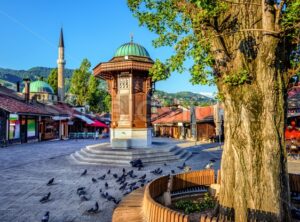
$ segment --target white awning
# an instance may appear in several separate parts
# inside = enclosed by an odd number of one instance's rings
[[[70,117],[60,116],[55,116],[51,118],[56,121],[62,120],[66,120],[70,119]]]
[[[85,116],[77,114],[74,115],[74,116],[82,120],[88,124],[90,124],[94,123],[94,121],[90,119]]]

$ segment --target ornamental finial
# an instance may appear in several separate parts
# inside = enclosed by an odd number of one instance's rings
[[[133,43],[133,33],[130,34],[131,41],[129,42]]]

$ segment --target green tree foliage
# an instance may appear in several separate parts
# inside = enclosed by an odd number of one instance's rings
[[[81,64],[80,69],[75,69],[71,80],[70,89],[71,94],[75,95],[74,105],[84,106],[85,105],[89,105],[91,111],[97,113],[108,112],[110,108],[110,98],[105,87],[102,80],[98,80],[91,74],[90,70],[91,64],[87,59],[84,59]]]
[[[106,90],[102,88],[100,82],[101,80],[96,79],[92,74],[89,79],[87,96],[86,101],[89,106],[90,106],[90,110],[97,113],[106,112],[108,112],[109,111],[110,103],[109,104],[110,97],[108,97],[108,94]]]
[[[105,107],[104,112],[110,112],[111,110],[111,98],[110,94],[107,93],[104,99],[104,109]]]
[[[70,90],[71,93],[76,96],[75,104],[79,106],[82,106],[87,104],[86,101],[88,90],[89,79],[91,75],[91,73],[89,70],[91,66],[90,62],[86,59],[83,59],[82,64],[81,62],[80,68],[74,70],[71,81]]]
[[[48,84],[51,86],[54,91],[55,94],[57,94],[58,82],[58,72],[57,68],[55,68],[51,70],[50,74],[47,79]]]
[[[238,32],[241,24],[237,20],[237,16],[230,14],[231,7],[240,7],[244,2],[234,3],[236,1],[212,0],[188,0],[184,1],[178,0],[166,0],[162,1],[144,0],[128,0],[128,6],[137,18],[139,19],[140,25],[145,25],[150,31],[154,32],[159,36],[153,41],[154,47],[170,46],[174,46],[174,54],[164,62],[157,59],[154,65],[150,71],[154,80],[162,80],[168,78],[171,72],[176,71],[180,73],[188,69],[192,76],[191,81],[194,84],[207,84],[214,83],[222,77],[226,78],[226,82],[230,84],[228,80],[231,77],[222,76],[222,71],[220,67],[227,63],[226,58],[222,61],[218,57],[214,51],[214,40],[221,41],[219,44],[225,44],[222,39],[217,39],[219,35],[224,36],[228,36]],[[294,50],[293,59],[297,61],[297,67],[299,67],[299,54],[300,30],[299,26],[300,20],[300,0],[283,1],[272,1],[275,8],[281,16],[277,23],[280,27],[279,31],[281,36],[289,36],[294,43],[293,49],[297,49],[297,54]],[[235,73],[233,85],[248,83],[243,74],[241,80],[236,80],[237,75]],[[189,58],[194,61],[191,67],[184,67],[184,61]],[[261,1],[253,1],[253,5],[260,5]],[[224,54],[230,55],[225,50]],[[233,2],[232,6],[229,2]],[[215,69],[206,68],[211,67]]]

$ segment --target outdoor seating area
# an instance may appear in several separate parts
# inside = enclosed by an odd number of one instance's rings
[[[175,222],[190,222],[190,216],[186,214],[173,210],[165,206],[158,201],[159,197],[163,195],[168,190],[169,176],[167,175],[158,178],[149,183],[145,188],[141,188],[133,192],[124,198],[116,209],[114,210],[112,222],[121,222],[125,217],[130,221],[141,222],[145,221]],[[212,184],[216,183],[219,184],[221,179],[220,171],[217,172],[217,177],[216,179],[214,169],[194,171],[173,175],[172,176],[172,193],[175,193],[179,191],[189,190],[193,187],[205,186],[208,187]],[[292,195],[298,197],[300,194],[300,175],[294,174],[289,174],[289,182]],[[224,217],[214,217],[204,214],[200,216],[199,222],[206,222],[217,221],[221,222],[226,221],[231,221]]]
[[[125,198],[115,210],[114,212],[112,222],[121,222],[121,218],[127,217],[127,212],[132,212],[133,207],[135,213],[140,216],[135,216],[133,221],[150,221],[157,222],[155,221],[168,222],[189,222],[189,215],[175,211],[169,208],[164,206],[155,200],[168,190],[169,176],[163,176],[154,180],[145,187],[143,195],[141,195],[140,190],[132,193]],[[179,174],[173,175],[172,192],[178,191],[193,187],[208,186],[215,182],[214,170],[204,170],[188,172]],[[124,203],[130,203],[133,201],[127,201],[133,198],[136,204],[133,206]],[[135,195],[138,191],[139,195]]]
[[[94,132],[76,132],[78,133],[71,132],[73,133],[69,133],[69,138],[72,139],[92,139],[96,137],[96,133]]]

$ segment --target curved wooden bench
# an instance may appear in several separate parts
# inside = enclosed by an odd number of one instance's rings
[[[112,222],[121,222],[125,221],[132,222],[142,222],[143,220],[142,205],[143,204],[144,192],[145,188],[143,187],[132,192],[128,195],[122,199],[117,208],[114,210],[112,218]]]
[[[123,199],[114,211],[113,215],[112,222],[122,222],[124,221],[137,222],[189,222],[189,216],[166,207],[154,200],[163,194],[167,190],[168,182],[168,176],[164,176],[154,180],[144,188],[140,188],[134,191]],[[173,182],[172,191],[179,190],[195,186],[208,185],[215,183],[214,171],[210,169],[208,170],[194,171],[173,175]],[[291,192],[300,193],[300,175],[289,174],[289,180]],[[219,222],[230,221],[225,218],[217,218],[206,215],[202,215],[199,222]],[[221,182],[221,174],[218,170],[217,184]]]
[[[177,212],[171,209],[166,207],[155,201],[155,199],[163,194],[167,190],[168,182],[168,176],[163,176],[153,181],[146,187],[144,195],[143,205],[143,209],[145,221],[154,222],[189,222],[189,216],[182,213]],[[210,170],[194,171],[173,175],[172,191],[203,185],[209,185],[215,182],[214,170]]]

